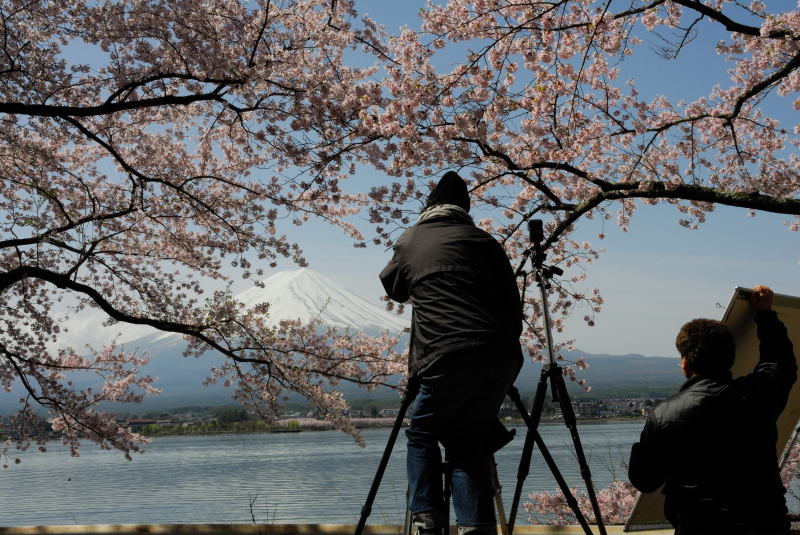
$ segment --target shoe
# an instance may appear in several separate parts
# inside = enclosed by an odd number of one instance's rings
[[[441,515],[435,511],[428,512],[414,513],[413,512],[411,522],[411,535],[445,535],[440,518]]]
[[[497,535],[497,530],[496,526],[458,526],[458,535]]]

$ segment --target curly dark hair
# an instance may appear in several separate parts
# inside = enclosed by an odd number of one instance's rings
[[[708,319],[695,319],[683,325],[676,338],[676,347],[682,357],[686,359],[690,370],[698,375],[709,377],[721,375],[731,369],[734,362],[735,354],[735,343],[732,335],[728,327],[719,321]]]

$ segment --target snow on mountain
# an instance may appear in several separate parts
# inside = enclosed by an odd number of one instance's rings
[[[409,321],[385,310],[348,291],[335,281],[304,267],[300,270],[279,272],[264,280],[264,288],[255,286],[235,296],[234,298],[251,307],[259,303],[270,303],[269,318],[273,323],[285,319],[299,319],[305,322],[317,318],[326,325],[342,328],[352,328],[371,332],[387,330],[397,334],[409,325]]]
[[[234,298],[249,307],[262,303],[269,303],[268,320],[273,325],[282,320],[292,320],[299,319],[305,323],[317,317],[325,325],[343,329],[348,328],[359,330],[375,335],[388,331],[396,335],[410,325],[410,320],[389,312],[347,290],[335,281],[307,268],[296,270],[278,272],[263,281],[264,287],[254,286],[234,296]],[[135,341],[184,346],[182,337],[176,334],[159,332],[139,338]]]

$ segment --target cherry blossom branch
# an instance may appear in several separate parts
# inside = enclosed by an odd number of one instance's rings
[[[456,136],[454,141],[462,141],[475,144],[479,147],[484,156],[489,157],[498,158],[504,162],[514,175],[537,188],[548,198],[556,204],[553,209],[562,210],[567,210],[574,209],[574,206],[565,203],[541,180],[533,180],[525,173],[520,171],[539,169],[549,169],[566,171],[582,178],[588,179],[589,175],[583,171],[567,163],[551,162],[537,162],[530,166],[523,168],[518,165],[506,154],[493,148],[487,143],[479,139]]]
[[[234,349],[221,344],[203,332],[215,329],[215,323],[197,324],[188,324],[131,315],[119,310],[93,288],[62,275],[40,267],[24,266],[0,274],[0,293],[11,285],[26,278],[35,278],[52,283],[58,287],[80,292],[91,298],[104,312],[117,321],[138,325],[146,325],[164,331],[188,335],[240,363],[269,364],[270,359],[243,357],[241,353],[255,350],[261,352],[267,351],[288,354],[301,353],[311,357],[329,356],[329,353],[318,353],[304,345],[293,347],[267,347],[261,344],[253,347],[241,346]],[[294,370],[321,374],[332,378],[346,380],[363,385],[374,384],[371,379],[360,379],[347,375],[318,369],[289,366]],[[372,351],[361,353],[355,353],[350,357],[354,360],[362,360],[366,356],[374,356]],[[256,334],[250,331],[247,336],[253,341],[259,340]]]
[[[258,35],[255,40],[252,49],[248,62],[248,66],[253,67],[255,66],[255,58],[258,47],[266,30],[268,26],[270,14],[271,0],[268,0],[264,9],[264,21],[259,29]]]
[[[618,184],[616,190],[599,193],[581,204],[563,220],[557,226],[543,244],[544,249],[556,242],[578,219],[604,202],[623,199],[639,198],[648,199],[671,199],[704,202],[790,215],[800,215],[800,199],[777,197],[756,192],[743,192],[727,191],[699,185],[685,184],[673,186],[658,182],[650,184]]]

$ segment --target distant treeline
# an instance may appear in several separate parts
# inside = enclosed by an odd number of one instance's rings
[[[244,434],[278,432],[295,432],[301,430],[299,422],[290,422],[280,425],[270,425],[262,420],[246,420],[226,422],[210,421],[193,424],[173,425],[147,424],[136,428],[136,431],[148,437],[180,435],[236,434]]]

